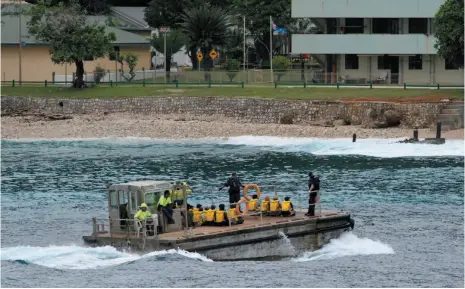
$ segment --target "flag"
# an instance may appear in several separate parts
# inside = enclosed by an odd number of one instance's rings
[[[279,27],[274,23],[272,23],[272,29],[277,32],[281,34],[286,34],[287,32],[285,28],[283,27]]]

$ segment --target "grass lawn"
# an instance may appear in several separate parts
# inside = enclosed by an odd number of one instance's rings
[[[464,99],[464,89],[407,89],[407,90],[396,88],[343,88],[337,89],[333,87],[328,88],[320,87],[278,87],[276,90],[273,86],[249,87],[242,88],[239,86],[224,87],[213,86],[209,88],[205,86],[185,86],[177,88],[173,85],[169,86],[148,86],[144,87],[140,86],[98,87],[82,89],[78,89],[62,87],[34,87],[30,86],[16,87],[1,87],[1,96],[39,96],[69,98],[103,98],[126,97],[155,96],[214,96],[289,99],[328,100],[364,100],[368,101],[372,100],[401,101],[438,101],[443,98]]]

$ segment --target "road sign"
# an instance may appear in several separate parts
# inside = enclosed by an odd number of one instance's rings
[[[203,59],[203,55],[201,51],[198,51],[197,53],[197,57],[198,61],[201,61]]]
[[[160,30],[160,32],[166,32],[164,33],[170,32],[170,28],[168,27],[161,27]]]
[[[209,54],[209,56],[212,57],[210,58],[214,60],[217,56],[217,52],[213,49],[212,49]]]

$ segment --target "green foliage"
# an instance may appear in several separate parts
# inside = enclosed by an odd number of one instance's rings
[[[109,15],[105,21],[105,23],[107,26],[114,27],[118,27],[120,26],[120,22],[119,22],[118,18],[110,16]]]
[[[227,74],[230,80],[231,83],[237,74],[240,68],[240,62],[234,59],[228,59],[225,64],[225,68],[227,72],[226,74]]]
[[[289,62],[287,57],[283,56],[278,56],[273,58],[273,70],[275,70],[277,78],[277,81],[280,81],[281,78],[285,73],[288,68],[288,66]]]
[[[152,0],[149,4],[145,11],[145,15],[144,19],[150,26],[156,28],[165,27],[169,27],[172,29],[177,29],[181,27],[182,21],[182,15],[190,8],[198,6],[203,1],[197,0]]]
[[[85,10],[88,14],[95,15],[100,15],[104,14],[108,12],[109,8],[107,1],[108,0],[78,0],[78,3],[84,11]],[[48,7],[52,7],[60,5],[62,2],[64,5],[68,5],[74,1],[72,0],[47,0],[43,1],[35,0],[29,0],[28,2],[33,4],[37,4],[41,2],[46,6]]]
[[[96,66],[93,72],[94,80],[94,81],[96,84],[100,83],[103,78],[105,77],[106,73],[105,69],[99,66]]]
[[[166,36],[166,53],[165,57],[166,65],[166,75],[168,80],[170,80],[170,76],[172,57],[173,55],[181,50],[183,46],[187,45],[187,40],[185,36],[179,29],[175,30],[171,29],[171,30]],[[151,44],[157,51],[161,53],[165,53],[164,50],[164,33],[153,34],[151,40]]]
[[[62,3],[50,9],[43,1],[31,8],[29,12],[31,19],[28,23],[29,33],[39,40],[50,44],[51,59],[55,64],[74,63],[76,66],[76,79],[73,86],[81,87],[85,84],[83,80],[84,68],[83,59],[87,57],[97,58],[101,58],[109,54],[112,50],[112,44],[116,39],[115,33],[107,33],[105,25],[100,25],[96,23],[91,24],[87,23],[87,19],[85,13],[82,9],[77,1],[71,0],[68,4]]]
[[[234,28],[228,32],[227,38],[227,42],[225,46],[225,54],[226,54],[228,58],[240,59],[243,60],[243,31],[236,28]]]
[[[133,53],[129,53],[125,54],[121,54],[118,59],[118,63],[119,62],[121,66],[120,71],[120,75],[129,82],[133,80],[136,75],[134,72],[134,70],[137,65],[139,59],[138,55],[136,55]],[[128,65],[129,71],[126,73],[130,75],[128,77],[124,71],[124,64]]]
[[[240,62],[238,60],[234,59],[228,59],[225,64],[225,70],[230,71],[238,71],[240,68]]]
[[[190,47],[197,47],[201,49],[204,54],[204,58],[209,58],[208,53],[214,47],[226,45],[228,40],[228,32],[232,25],[229,17],[226,11],[217,7],[212,7],[207,4],[203,4],[196,8],[193,8],[187,11],[182,17],[183,22],[181,28],[187,37],[188,43]]]
[[[455,64],[459,67],[464,68],[464,0],[446,0],[441,6],[438,12],[436,13],[434,22],[435,28],[435,36],[438,38],[435,47],[438,51],[438,55],[445,59],[445,60]]]

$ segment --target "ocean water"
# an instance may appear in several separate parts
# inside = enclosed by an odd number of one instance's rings
[[[1,287],[464,287],[464,141],[449,141],[443,146],[396,144],[394,140],[363,140],[353,143],[346,139],[304,139],[244,136],[235,138],[174,141],[132,138],[69,140],[2,140],[1,235]],[[280,196],[291,196],[295,204],[305,205],[307,173],[311,171],[320,176],[322,187],[322,203],[324,208],[350,211],[355,221],[355,229],[314,252],[306,252],[297,257],[279,261],[214,262],[199,254],[176,250],[137,254],[116,251],[113,247],[89,248],[84,246],[81,237],[91,232],[91,217],[107,218],[106,183],[145,179],[188,180],[193,187],[193,203],[216,204],[227,201],[227,190],[218,193],[216,189],[234,169],[244,183],[256,183],[262,186],[266,194],[276,190]]]

